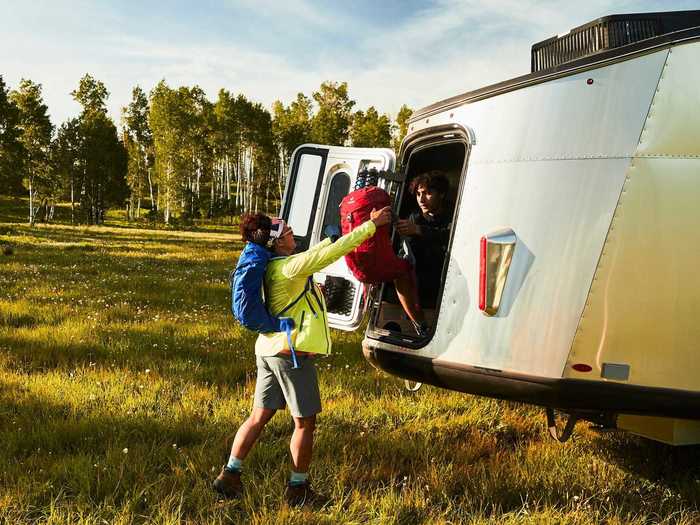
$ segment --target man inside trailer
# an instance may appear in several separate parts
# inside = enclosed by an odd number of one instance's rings
[[[419,210],[413,213],[406,219],[399,220],[396,225],[397,230],[400,235],[408,238],[409,245],[415,258],[420,304],[423,309],[433,309],[437,307],[437,300],[441,286],[442,268],[450,237],[451,221],[447,196],[449,191],[449,181],[444,172],[439,170],[433,170],[418,175],[411,182],[409,188],[410,193],[415,196]]]

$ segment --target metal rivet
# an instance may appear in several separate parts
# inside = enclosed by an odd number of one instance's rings
[[[454,117],[454,113],[450,113],[449,117],[452,118]]]

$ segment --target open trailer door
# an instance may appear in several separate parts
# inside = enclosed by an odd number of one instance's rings
[[[283,201],[281,215],[293,229],[298,251],[303,251],[324,239],[327,226],[340,226],[339,205],[342,200],[354,187],[358,174],[366,170],[394,170],[395,156],[393,150],[386,148],[352,148],[307,144],[299,147],[293,153]],[[314,280],[323,286],[327,307],[330,327],[346,330],[354,330],[359,326],[366,310],[366,296],[363,286],[352,274],[342,258],[314,276]]]

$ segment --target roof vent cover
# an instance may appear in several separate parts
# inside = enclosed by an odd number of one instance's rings
[[[603,51],[617,48],[676,31],[700,26],[700,10],[686,11],[616,15],[603,17],[571,30],[568,34],[554,37],[534,44],[531,49],[531,69],[533,73],[554,68],[562,64],[578,59],[590,56]]]

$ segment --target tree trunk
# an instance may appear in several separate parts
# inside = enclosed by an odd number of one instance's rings
[[[215,170],[212,170],[211,184],[210,193],[210,201],[209,218],[213,218],[214,214],[214,207],[215,189],[215,185],[216,175]]]
[[[30,226],[34,226],[34,219],[35,215],[34,210],[34,201],[33,182],[33,178],[31,174],[29,176],[29,222]]]
[[[71,179],[70,183],[71,205],[71,224],[75,224],[75,209],[74,188],[74,180],[72,176]]]
[[[152,181],[151,174],[151,170],[150,166],[147,170],[148,181],[149,187],[151,206],[151,210],[153,210],[154,208],[154,194]],[[155,204],[155,208],[156,212],[157,212],[157,201]]]

